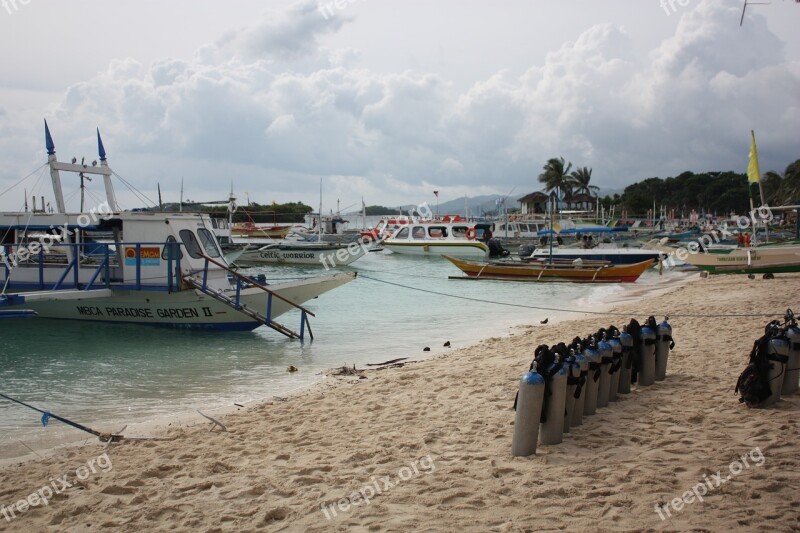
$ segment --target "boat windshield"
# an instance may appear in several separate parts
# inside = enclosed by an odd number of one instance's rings
[[[214,258],[221,256],[216,244],[216,241],[212,233],[208,229],[202,228],[198,228],[198,234],[205,250],[207,256]]]
[[[202,250],[199,243],[192,230],[184,229],[180,230],[179,234],[183,243],[191,257],[196,259],[202,257]]]

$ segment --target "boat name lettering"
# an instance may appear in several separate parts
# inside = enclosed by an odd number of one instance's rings
[[[197,310],[193,308],[180,308],[178,309],[158,309],[157,313],[160,318],[196,318],[200,316]]]
[[[141,318],[153,318],[153,313],[151,309],[143,308],[135,308],[113,307],[106,307],[105,310],[107,316],[118,317]],[[99,308],[94,308],[99,312],[96,314],[101,315]]]
[[[315,257],[314,252],[286,252],[266,251],[259,254],[260,258],[283,259],[314,259]]]

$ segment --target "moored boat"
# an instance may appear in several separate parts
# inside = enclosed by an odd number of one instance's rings
[[[240,266],[256,266],[266,264],[283,264],[333,267],[349,265],[351,263],[364,256],[372,244],[365,244],[359,241],[354,241],[347,244],[324,242],[286,242],[270,244],[254,249],[245,251],[238,259],[236,264]]]
[[[57,160],[53,141],[45,123],[48,159],[55,198],[56,213],[0,213],[1,254],[0,283],[4,288],[0,300],[0,310],[40,318],[225,330],[251,330],[264,325],[292,338],[302,338],[313,313],[301,304],[356,278],[354,273],[334,274],[267,286],[233,271],[223,257],[209,217],[203,214],[119,211],[116,205],[112,182],[113,172],[108,166],[104,149],[98,132],[99,165],[68,164]],[[87,213],[67,213],[61,183],[61,171],[103,176],[106,193],[105,208]],[[299,334],[276,322],[275,318],[291,310],[301,311]],[[30,240],[30,232],[39,232],[36,241]],[[104,239],[94,239],[92,235],[102,235]]]
[[[488,258],[489,248],[483,241],[491,230],[491,224],[470,224],[465,221],[449,222],[430,223],[413,222],[398,229],[384,241],[384,247],[394,253],[425,256],[436,256],[447,255],[459,257],[482,258]]]
[[[477,279],[552,282],[556,281],[567,282],[602,283],[627,282],[634,282],[640,277],[642,273],[654,263],[652,259],[630,265],[612,265],[607,262],[557,261],[538,261],[532,262],[510,261],[496,261],[482,262],[465,260],[448,256],[443,256],[469,277]]]
[[[674,248],[654,239],[646,244],[647,248],[660,251],[668,256],[668,260],[683,261],[712,274],[736,274],[785,273],[800,272],[800,244],[764,244],[756,246],[732,248],[714,248],[708,247],[701,251],[700,246]]]

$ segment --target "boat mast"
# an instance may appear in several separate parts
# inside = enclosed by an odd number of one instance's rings
[[[80,174],[103,175],[108,205],[112,211],[119,211],[114,196],[113,185],[111,181],[112,172],[107,163],[105,150],[98,130],[97,129],[98,149],[101,163],[99,167],[92,165],[58,162],[53,141],[45,119],[45,128],[46,146],[56,207],[58,213],[65,214],[66,210],[60,173],[61,170]]]

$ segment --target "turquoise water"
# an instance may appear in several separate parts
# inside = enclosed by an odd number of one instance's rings
[[[535,322],[556,313],[455,299],[373,281],[367,277],[431,291],[526,305],[579,309],[623,290],[617,285],[548,284],[447,280],[448,275],[459,275],[460,271],[444,260],[372,252],[350,266],[361,274],[357,280],[326,294],[306,305],[318,316],[310,319],[316,340],[304,343],[287,339],[266,328],[236,333],[191,332],[123,325],[96,325],[33,319],[0,321],[0,392],[103,431],[116,430],[123,424],[213,407],[278,396],[321,379],[321,372],[337,366],[380,362],[401,357],[422,359],[424,346],[430,346],[433,354],[442,353],[445,340],[458,349],[485,337],[507,334],[510,326]],[[0,444],[4,450],[22,449],[22,442],[36,449],[41,436],[58,437],[65,427],[54,419],[47,428],[42,428],[38,413],[0,398]],[[322,269],[310,267],[250,268],[249,273],[265,273],[272,282],[322,274]],[[292,329],[299,328],[299,314],[287,314],[278,319]],[[658,277],[654,272],[648,272],[639,283]],[[286,371],[289,364],[300,368],[295,374]]]

